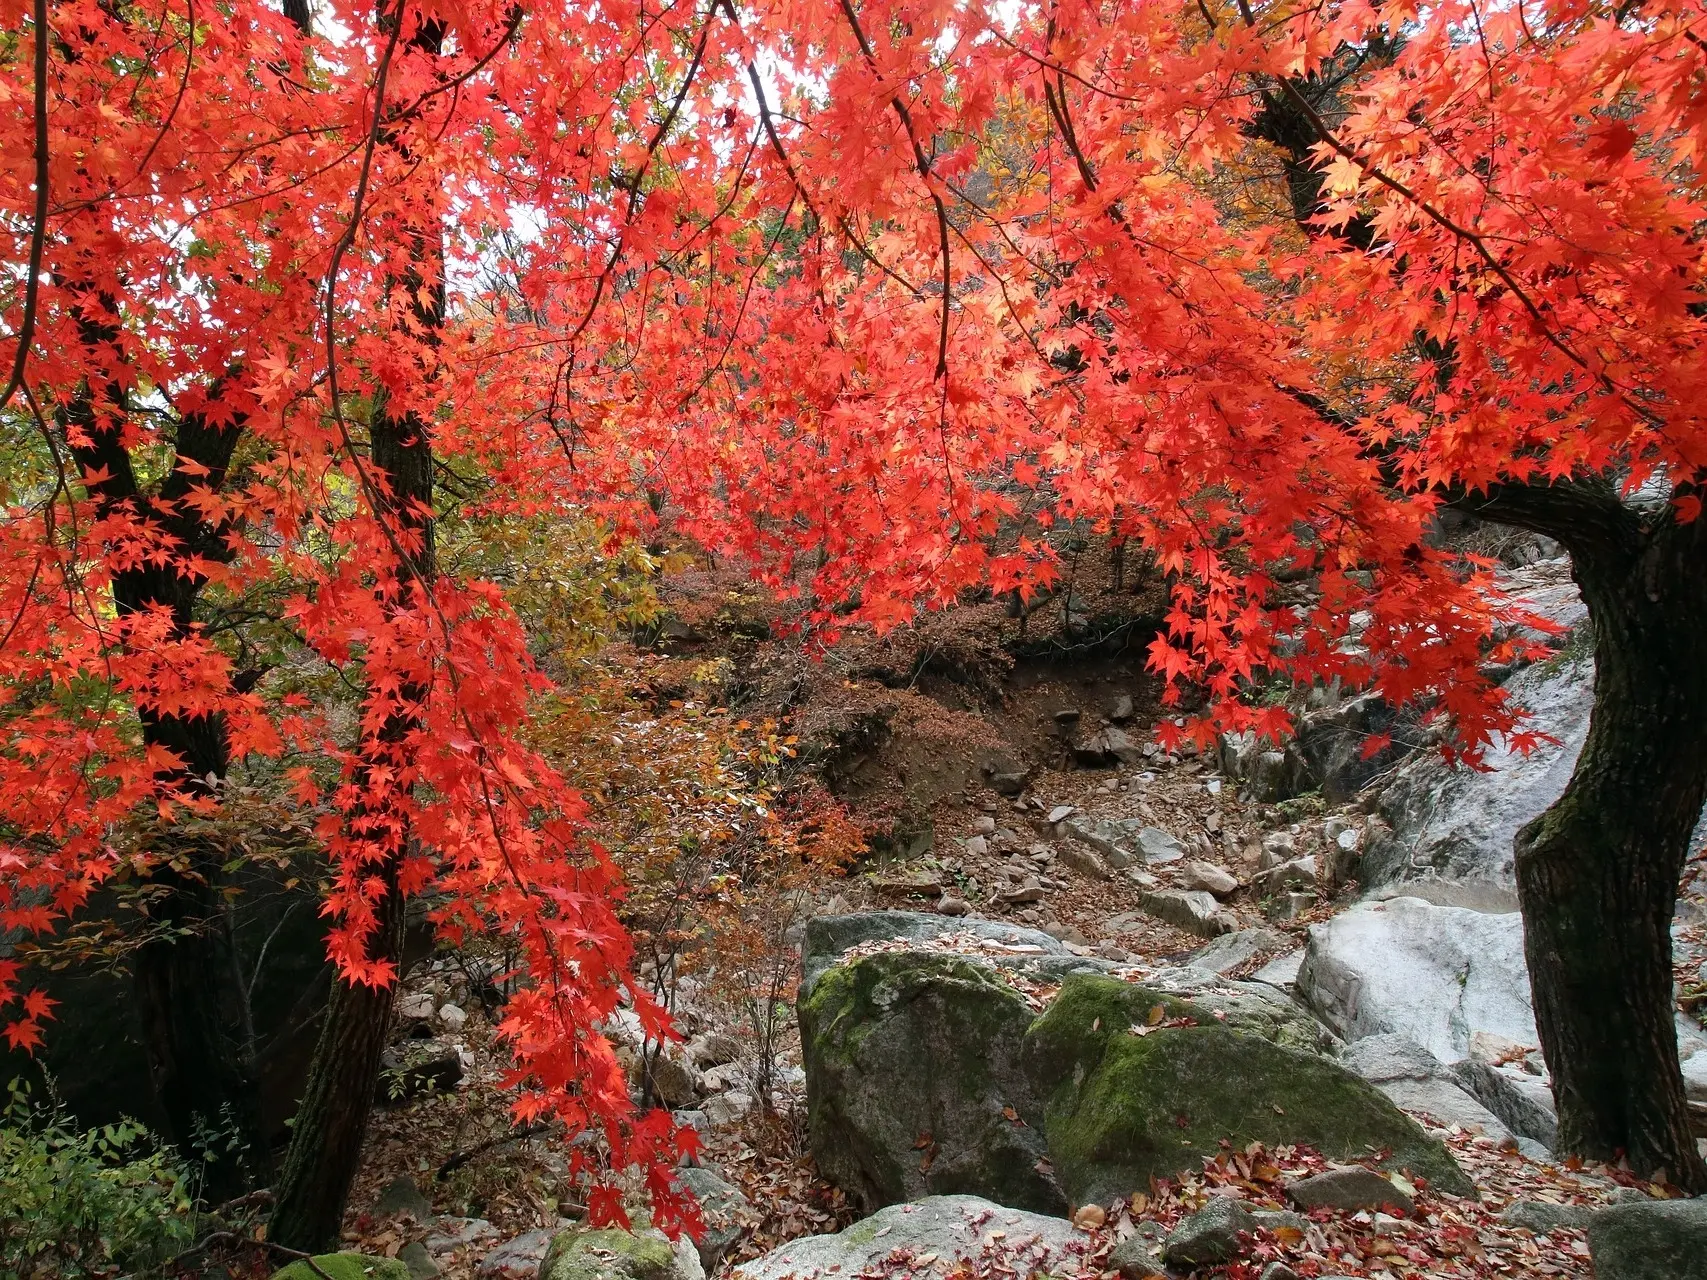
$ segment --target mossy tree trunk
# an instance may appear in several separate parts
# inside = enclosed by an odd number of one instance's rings
[[[1595,693],[1587,738],[1568,786],[1556,804],[1517,834],[1516,871],[1537,1023],[1554,1086],[1560,1151],[1600,1160],[1625,1156],[1637,1174],[1666,1175],[1691,1193],[1707,1192],[1707,1172],[1692,1135],[1677,1052],[1670,927],[1690,839],[1707,797],[1707,519],[1682,525],[1668,505],[1645,514],[1621,502],[1609,485],[1578,483],[1501,490],[1460,504],[1463,509],[1551,536],[1568,548],[1594,633]]]

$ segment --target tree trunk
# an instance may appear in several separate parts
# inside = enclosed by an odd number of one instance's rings
[[[1707,520],[1679,526],[1669,512],[1647,521],[1603,490],[1589,502],[1568,502],[1548,519],[1535,518],[1530,499],[1515,494],[1516,514],[1496,504],[1475,504],[1491,517],[1549,534],[1567,545],[1594,631],[1595,693],[1588,735],[1572,777],[1560,800],[1517,834],[1516,871],[1537,1025],[1555,1090],[1559,1150],[1598,1160],[1623,1156],[1640,1176],[1665,1176],[1694,1195],[1707,1191],[1707,1170],[1691,1132],[1677,1050],[1670,927],[1691,835],[1707,798]]]
[[[1679,526],[1669,505],[1642,512],[1621,502],[1611,477],[1601,475],[1449,495],[1450,505],[1471,515],[1549,535],[1567,548],[1595,633],[1596,687],[1588,737],[1564,795],[1515,840],[1516,876],[1537,1026],[1554,1084],[1560,1150],[1602,1160],[1624,1154],[1638,1174],[1664,1173],[1693,1193],[1707,1192],[1707,1172],[1690,1131],[1676,1045],[1669,931],[1690,836],[1707,798],[1707,518]],[[1324,174],[1315,153],[1324,135],[1303,104],[1320,111],[1336,101],[1332,60],[1319,75],[1268,87],[1248,131],[1282,149],[1295,219],[1314,236]],[[1453,342],[1421,337],[1417,353],[1435,363],[1438,387],[1448,388],[1457,353]],[[1339,233],[1349,247],[1367,251],[1379,243],[1372,222],[1357,218]],[[1333,59],[1389,58],[1394,46],[1341,51]],[[1329,421],[1334,411],[1301,397]],[[1405,478],[1390,473],[1388,482],[1404,488]]]
[[[323,1019],[305,1091],[293,1124],[291,1140],[277,1186],[277,1201],[267,1229],[274,1243],[312,1253],[336,1249],[352,1180],[358,1167],[367,1120],[376,1095],[395,988],[350,983],[337,979]],[[380,913],[380,924],[371,953],[393,957],[402,955],[404,908],[394,878]]]
[[[296,1114],[268,1233],[275,1243],[313,1253],[336,1248],[349,1191],[357,1172],[366,1124],[376,1093],[396,985],[373,987],[338,977],[324,1018],[304,1096]],[[416,587],[415,603],[420,607],[433,571],[432,521],[420,517],[432,498],[432,451],[422,423],[411,416],[395,418],[385,411],[382,395],[371,427],[373,464],[388,484],[392,498],[384,518],[404,535],[419,540],[398,570],[400,592]],[[389,962],[401,978],[405,910],[398,884],[400,867],[412,836],[407,813],[355,815],[348,821],[367,839],[383,839],[390,846],[378,873],[387,889],[378,927],[368,943],[368,959]],[[412,776],[408,740],[420,725],[414,714],[392,714],[364,748],[364,771],[379,765],[401,780]],[[427,690],[407,685],[400,693],[407,704],[424,699]]]
[[[236,959],[229,904],[223,894],[226,854],[193,840],[185,843],[168,828],[158,835],[160,860],[147,877],[148,933],[132,957],[132,971],[151,1085],[173,1139],[201,1174],[200,1197],[215,1204],[235,1197],[267,1177],[271,1150],[260,1125],[258,1088],[247,998]],[[183,718],[142,714],[143,742],[172,751],[184,764],[174,779],[191,791],[211,795],[230,767],[224,717]],[[114,596],[120,614],[159,603],[173,604],[185,629],[201,582],[181,578],[173,591],[140,580],[152,574],[122,573],[115,577]]]
[[[245,993],[237,973],[228,905],[220,891],[225,855],[193,844],[158,850],[163,856],[148,873],[144,895],[149,921],[131,962],[142,1040],[152,1088],[170,1136],[201,1177],[197,1191],[205,1200],[220,1202],[248,1190],[269,1169],[269,1150],[259,1122],[259,1102]],[[115,372],[122,360],[114,299],[92,296],[88,312],[79,314],[80,337],[92,353],[106,353],[113,365],[99,391],[89,384],[61,410],[60,429],[81,439],[69,446],[100,514],[126,509],[144,517],[182,554],[221,562],[229,557],[220,528],[206,523],[184,499],[197,486],[222,488],[243,424],[212,425],[203,414],[180,418],[173,443],[178,460],[151,499],[139,482],[120,430],[129,409]],[[182,764],[159,778],[211,795],[230,767],[226,726],[222,716],[177,717],[144,711],[139,714],[144,744],[171,752]],[[111,591],[119,616],[165,606],[180,634],[189,633],[205,576],[182,572],[179,564],[144,563],[114,572]],[[164,844],[176,839],[169,829],[157,837]]]
[[[338,978],[317,1045],[308,1090],[297,1113],[269,1233],[274,1242],[313,1253],[336,1246],[349,1191],[359,1167],[361,1143],[377,1087],[395,987],[366,988]],[[394,414],[383,389],[377,389],[370,431],[372,468],[386,487],[386,495],[369,494],[379,516],[397,539],[396,595],[386,603],[398,609],[427,607],[436,566],[432,518],[433,456],[427,423],[412,413]],[[391,285],[409,299],[413,324],[431,346],[443,325],[445,304],[443,236],[437,224],[399,229],[410,243],[412,267]],[[398,887],[399,868],[412,837],[407,812],[385,815],[390,851],[380,872],[388,889],[381,928],[370,941],[369,959],[389,960],[401,977],[404,906]],[[364,747],[364,768],[382,766],[406,788],[413,771],[407,740],[420,728],[418,715],[393,713]],[[445,28],[429,20],[409,39],[411,49],[437,55]],[[404,703],[418,705],[428,692],[414,685],[400,690]],[[380,15],[380,25],[404,20],[403,3]],[[395,123],[386,131],[385,144],[402,150]]]
[[[349,1191],[359,1167],[362,1138],[376,1094],[395,986],[373,987],[340,979],[336,979],[312,1062],[308,1087],[296,1115],[269,1231],[273,1242],[313,1253],[336,1248]],[[392,498],[386,520],[418,543],[399,568],[399,590],[406,592],[415,584],[417,606],[424,599],[434,563],[431,521],[420,516],[432,499],[432,451],[422,423],[411,416],[396,418],[385,412],[383,395],[371,426],[373,463],[389,486]],[[388,961],[401,978],[405,909],[398,887],[399,869],[411,838],[407,813],[393,813],[368,824],[356,815],[353,826],[385,830],[390,848],[379,873],[388,889],[379,927],[369,941],[368,959]],[[417,716],[393,714],[365,749],[364,768],[382,766],[401,779],[411,775],[407,741],[418,728]],[[427,696],[425,689],[406,685],[401,697],[412,704]]]

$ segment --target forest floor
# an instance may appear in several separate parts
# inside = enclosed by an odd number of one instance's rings
[[[1247,802],[1211,758],[1160,751],[1151,734],[1164,709],[1142,659],[1160,604],[1153,587],[1130,592],[1088,572],[1022,621],[1000,601],[938,615],[884,638],[856,633],[825,653],[809,654],[786,631],[787,611],[705,569],[672,580],[669,621],[654,644],[613,654],[663,717],[679,714],[689,673],[718,668],[726,715],[784,715],[807,760],[873,835],[874,856],[822,887],[818,911],[890,907],[927,911],[944,896],[964,898],[975,913],[1046,929],[1084,951],[1154,966],[1183,961],[1206,940],[1143,913],[1136,884],[1068,854],[1047,816],[1064,806],[1101,819],[1135,818],[1171,833],[1187,851],[1180,862],[1150,869],[1163,886],[1183,887],[1192,860],[1214,862],[1248,885],[1267,837],[1284,832],[1301,855],[1320,847],[1321,803],[1308,799],[1274,807]],[[465,1055],[461,1085],[376,1112],[345,1232],[351,1246],[391,1256],[424,1235],[436,1237],[433,1258],[447,1279],[506,1273],[489,1260],[505,1240],[536,1257],[544,1232],[582,1212],[563,1195],[568,1162],[557,1134],[496,1143],[441,1173],[446,1162],[509,1133],[503,1051],[482,1008],[468,1000],[467,1019],[456,1034]],[[1636,1184],[1626,1171],[1533,1161],[1473,1133],[1438,1129],[1482,1192],[1479,1201],[1423,1195],[1409,1220],[1339,1214],[1321,1237],[1273,1246],[1302,1276],[1590,1276],[1584,1232],[1561,1228],[1542,1236],[1499,1219],[1512,1201],[1603,1204]],[[752,1206],[718,1273],[798,1236],[841,1229],[856,1217],[839,1192],[818,1178],[807,1150],[797,1039],[784,1035],[774,1114],[756,1107],[709,1130],[702,1162],[740,1189]],[[1144,1215],[1167,1223],[1211,1195],[1234,1190],[1256,1202],[1276,1198],[1282,1172],[1312,1160],[1307,1151],[1226,1156],[1143,1206]],[[1226,905],[1243,923],[1273,929],[1276,941],[1237,972],[1302,945],[1307,926],[1334,911],[1334,901],[1299,904],[1291,919],[1270,919],[1235,893]],[[1145,753],[1117,769],[1076,766],[1069,738],[1114,721]],[[436,1223],[375,1212],[385,1188],[406,1174],[430,1199]],[[735,1012],[709,1004],[694,1009],[695,1031],[744,1034]],[[1131,1232],[1131,1208],[1106,1216],[1092,1237],[1104,1246]],[[444,967],[412,973],[403,989],[445,998]],[[1023,800],[990,787],[991,772],[1026,773]],[[1005,905],[991,890],[1018,885],[1023,870],[1041,891]]]

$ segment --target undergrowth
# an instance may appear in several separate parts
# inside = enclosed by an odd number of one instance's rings
[[[63,1108],[36,1101],[25,1083],[13,1080],[0,1119],[0,1277],[93,1277],[156,1266],[191,1245],[195,1225],[191,1180],[174,1152],[130,1119],[85,1130],[75,1128]]]

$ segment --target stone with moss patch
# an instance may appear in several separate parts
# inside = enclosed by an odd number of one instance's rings
[[[1322,1054],[1336,1053],[1339,1043],[1336,1037],[1302,1005],[1264,983],[1227,979],[1190,966],[1157,971],[1144,979],[1146,988],[1160,991],[1208,1011],[1214,1019],[1233,1030],[1291,1048]]]
[[[868,911],[812,918],[805,926],[802,942],[802,995],[808,995],[821,974],[844,961],[846,951],[867,942],[886,941],[922,944],[940,954],[949,954],[940,941],[948,934],[990,943],[994,950],[981,956],[985,961],[1000,959],[1004,965],[1027,972],[1047,961],[1063,966],[1077,962],[1080,971],[1099,968],[1096,962],[1073,956],[1059,940],[1043,932],[1002,921],[970,917],[949,917],[927,912],[893,911]]]
[[[658,1231],[634,1233],[616,1229],[575,1229],[559,1233],[553,1239],[540,1265],[539,1280],[703,1280],[704,1273],[691,1247],[676,1247]]]
[[[317,1255],[311,1260],[319,1269],[334,1280],[411,1280],[407,1265],[399,1260],[350,1252]],[[301,1259],[273,1273],[272,1280],[321,1280],[314,1271]]]
[[[826,970],[799,1006],[810,1113],[811,1146],[820,1171],[868,1212],[885,1205],[940,1194],[975,1194],[1002,1204],[1046,1213],[1063,1211],[1066,1203],[1046,1164],[1040,1101],[1021,1065],[1022,1042],[1034,1015],[1021,995],[986,968],[955,956],[889,951]]]
[[[1088,976],[1068,979],[1055,1002],[1026,1035],[1026,1064],[1045,1093],[1048,1143],[1057,1176],[1074,1203],[1101,1202],[1147,1188],[1151,1177],[1172,1177],[1198,1168],[1224,1138],[1237,1147],[1250,1143],[1307,1145],[1336,1160],[1375,1159],[1383,1168],[1407,1171],[1452,1194],[1470,1194],[1474,1188],[1444,1148],[1366,1081],[1325,1059],[1227,1028],[1207,1010],[1172,996],[1118,981]]]

